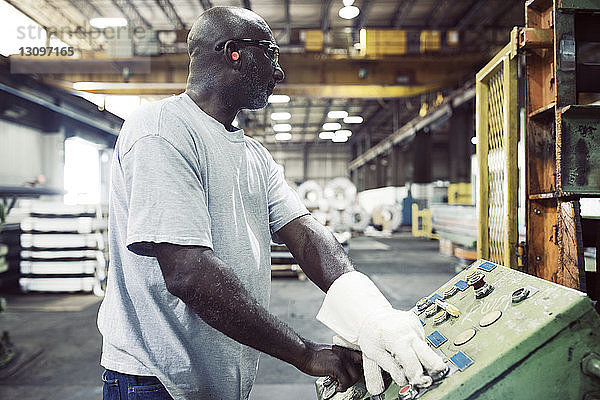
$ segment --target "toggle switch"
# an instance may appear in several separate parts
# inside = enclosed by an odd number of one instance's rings
[[[458,308],[455,306],[447,302],[438,299],[435,304],[440,308],[444,310],[451,316],[457,318],[460,316],[460,312]]]

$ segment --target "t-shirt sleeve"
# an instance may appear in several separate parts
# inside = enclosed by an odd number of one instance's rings
[[[270,173],[268,183],[268,197],[269,219],[270,229],[273,241],[277,243],[283,243],[276,232],[288,223],[301,216],[309,214],[296,192],[288,185],[284,178],[283,169],[269,156]]]
[[[164,137],[153,135],[140,138],[121,159],[121,165],[127,188],[129,203],[126,244],[129,250],[139,255],[155,256],[152,243],[170,243],[180,245],[194,245],[212,247],[210,219],[204,187],[197,163],[188,159]]]

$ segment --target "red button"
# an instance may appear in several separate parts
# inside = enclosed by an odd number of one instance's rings
[[[399,393],[401,394],[405,393],[411,389],[411,385],[405,385],[400,391]]]

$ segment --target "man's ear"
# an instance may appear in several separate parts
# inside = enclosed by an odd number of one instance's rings
[[[241,62],[242,54],[234,43],[228,42],[224,49],[224,54],[226,58],[228,63],[232,66],[233,69],[238,70],[241,68]]]

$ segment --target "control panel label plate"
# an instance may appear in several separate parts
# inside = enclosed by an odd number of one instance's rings
[[[473,364],[474,361],[462,351],[460,351],[454,355],[450,357],[450,360],[458,367],[460,371],[463,371],[468,367]]]
[[[481,264],[477,267],[480,269],[487,272],[491,272],[492,270],[496,268],[496,265],[490,262],[485,262]]]
[[[436,330],[434,332],[427,336],[427,340],[436,348],[440,346],[447,341],[447,338],[440,333],[440,332]]]

